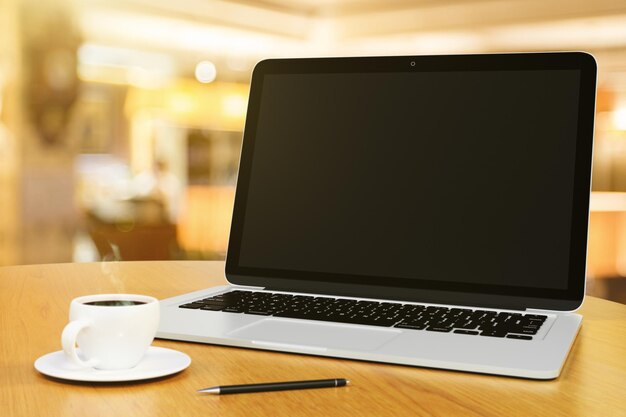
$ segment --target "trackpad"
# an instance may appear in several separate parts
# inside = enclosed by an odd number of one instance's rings
[[[272,346],[272,344],[299,347],[310,346],[325,349],[358,350],[373,350],[383,345],[400,334],[401,330],[382,328],[374,328],[367,326],[361,326],[337,323],[326,323],[297,321],[273,318],[269,318],[235,330],[227,335],[231,337],[250,340],[255,344]]]

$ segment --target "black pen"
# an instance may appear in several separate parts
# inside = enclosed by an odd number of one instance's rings
[[[197,392],[222,395],[226,394],[249,393],[287,390],[308,389],[320,388],[341,387],[349,384],[348,380],[342,378],[340,379],[310,380],[311,381],[297,381],[270,383],[265,383],[238,385],[219,386],[201,389]]]

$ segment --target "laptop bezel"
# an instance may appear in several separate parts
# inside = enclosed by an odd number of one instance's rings
[[[584,297],[591,169],[596,87],[596,62],[591,55],[581,52],[558,52],[552,53],[497,54],[473,55],[330,58],[273,59],[259,62],[253,72],[248,106],[225,270],[228,282],[235,285],[259,287],[276,290],[435,303],[516,309],[535,309],[559,311],[573,311],[579,307]],[[291,73],[341,73],[429,71],[516,70],[546,70],[551,69],[574,69],[581,70],[574,186],[572,214],[568,287],[564,290],[453,283],[447,282],[417,287],[400,284],[416,284],[414,280],[392,279],[397,285],[379,285],[383,278],[388,282],[389,277],[377,277],[243,267],[238,264],[249,183],[254,150],[256,124],[262,95],[263,77],[268,74]]]

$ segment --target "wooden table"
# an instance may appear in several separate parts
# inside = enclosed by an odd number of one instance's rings
[[[591,297],[587,298],[581,312],[585,317],[582,329],[559,379],[551,381],[538,381],[411,367],[160,340],[155,341],[155,345],[181,350],[194,360],[188,369],[176,375],[146,382],[126,383],[68,383],[43,376],[34,369],[33,362],[41,355],[60,349],[60,333],[67,321],[69,300],[81,295],[114,292],[141,293],[164,298],[224,282],[222,262],[115,262],[99,264],[64,264],[6,267],[0,269],[0,416],[186,416],[345,416],[356,417],[369,415],[382,416],[420,415],[431,416],[501,416],[524,415],[603,416],[626,415],[626,306]],[[345,388],[252,394],[221,397],[197,394],[197,389],[213,385],[270,381],[335,378],[349,378],[353,384]]]

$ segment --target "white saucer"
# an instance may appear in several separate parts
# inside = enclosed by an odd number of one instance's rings
[[[75,364],[68,359],[62,350],[47,354],[37,359],[34,364],[35,368],[41,373],[52,377],[77,381],[103,382],[134,381],[161,377],[179,372],[187,368],[191,362],[190,357],[184,353],[165,348],[150,346],[140,363],[133,368],[124,370],[99,370],[92,368],[83,368]]]

